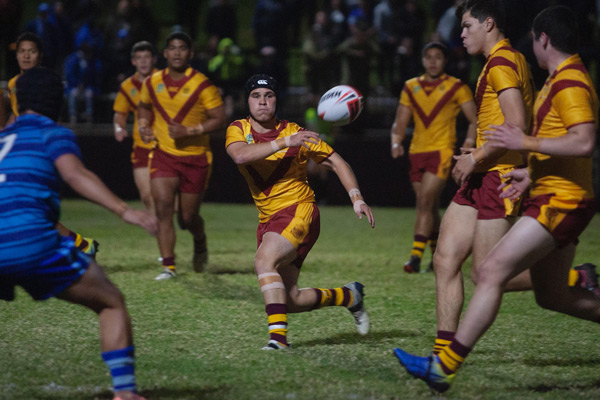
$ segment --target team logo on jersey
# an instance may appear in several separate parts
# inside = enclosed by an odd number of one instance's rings
[[[440,91],[444,91],[446,90],[445,85],[441,84],[443,85],[440,85],[439,90]]]
[[[420,86],[415,86],[413,89],[413,93],[417,93],[421,88]]]
[[[132,88],[130,92],[131,96],[134,97],[136,96],[137,90],[136,88]]]
[[[165,88],[165,85],[163,83],[159,83],[157,86],[157,90],[156,88],[157,93],[161,93]]]
[[[183,88],[182,92],[185,94],[189,94],[190,90],[190,89],[186,87],[184,88]]]
[[[253,137],[251,133],[250,133],[246,135],[246,140],[248,144],[252,144],[254,142]]]

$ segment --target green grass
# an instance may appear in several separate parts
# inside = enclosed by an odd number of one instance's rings
[[[301,286],[334,287],[356,279],[366,284],[366,303],[372,319],[372,332],[364,338],[357,334],[350,313],[337,307],[289,316],[289,337],[294,349],[288,352],[260,352],[267,339],[266,314],[253,270],[257,213],[252,205],[205,204],[202,211],[207,224],[211,265],[204,275],[190,272],[191,241],[187,232],[178,232],[177,250],[180,274],[175,281],[153,282],[160,269],[155,239],[98,207],[80,200],[63,201],[63,223],[102,242],[98,259],[110,277],[124,292],[134,325],[137,357],[137,380],[142,393],[150,399],[397,399],[436,398],[422,382],[410,378],[392,355],[392,348],[398,346],[423,355],[430,352],[435,334],[434,281],[432,274],[405,274],[400,269],[412,243],[413,209],[375,208],[377,227],[373,230],[353,216],[351,207],[322,207],[322,236],[306,260],[300,279]],[[595,325],[537,308],[530,293],[507,294],[497,322],[480,342],[445,397],[452,399],[600,399],[598,329]],[[110,399],[110,377],[99,355],[97,318],[91,311],[56,300],[35,303],[19,288],[16,301],[0,304],[0,399]],[[600,220],[596,217],[581,239],[577,262],[597,260],[600,253]],[[468,297],[472,292],[472,284],[466,283]]]

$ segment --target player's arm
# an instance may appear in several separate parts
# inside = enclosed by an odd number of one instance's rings
[[[293,135],[279,138],[269,142],[259,143],[233,142],[226,149],[228,154],[237,165],[242,165],[265,158],[279,151],[288,147],[294,147],[303,146],[310,150],[309,143],[317,144],[320,136],[315,132],[302,130]]]
[[[466,148],[471,148],[475,147],[475,143],[477,128],[477,114],[475,102],[472,100],[461,104],[460,107],[463,114],[469,123],[466,136],[464,141],[461,147]]]
[[[147,230],[151,234],[156,235],[158,227],[156,217],[144,211],[130,209],[127,204],[108,189],[98,177],[84,166],[78,157],[70,153],[59,156],[54,163],[63,180],[77,192],[88,199],[106,208],[119,216],[126,222],[140,226]]]
[[[152,111],[152,104],[146,103],[140,101],[138,105],[137,114],[139,131],[143,142],[148,143],[156,139],[153,133],[150,121],[151,121],[153,116]]]
[[[402,143],[406,135],[406,130],[412,116],[412,112],[410,108],[404,105],[399,104],[396,111],[396,115],[395,120],[391,128],[391,154],[394,159],[398,158],[404,155],[404,149]]]
[[[113,117],[114,131],[115,139],[119,142],[123,142],[124,138],[128,136],[128,133],[126,129],[126,124],[127,114],[119,112],[115,112]]]
[[[523,151],[532,151],[557,156],[567,156],[592,157],[596,144],[596,129],[595,124],[590,122],[575,125],[567,129],[567,134],[559,137],[546,138],[534,137],[526,135],[520,127],[510,123],[506,123],[500,126],[491,126],[490,130],[485,132],[485,137],[489,140],[492,146],[507,149]]]
[[[334,172],[335,172],[344,187],[348,193],[353,204],[354,211],[360,220],[364,214],[366,216],[371,227],[374,228],[375,223],[373,213],[369,206],[365,203],[360,191],[356,177],[350,165],[337,153],[333,153],[320,164]]]
[[[224,128],[226,125],[226,115],[224,106],[219,106],[205,111],[206,112],[207,119],[197,125],[190,127],[186,127],[179,123],[171,121],[168,126],[169,136],[174,139],[190,136],[198,136]]]

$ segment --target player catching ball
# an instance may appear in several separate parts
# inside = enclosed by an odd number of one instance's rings
[[[287,349],[287,314],[303,312],[330,306],[344,306],[353,314],[359,334],[367,334],[369,330],[369,318],[363,303],[363,285],[357,281],[333,289],[311,288],[298,288],[298,280],[301,266],[308,253],[317,240],[320,229],[320,218],[313,191],[307,183],[307,163],[309,159],[335,172],[349,195],[358,219],[366,216],[370,226],[374,227],[373,213],[361,195],[355,175],[349,165],[328,145],[320,139],[317,133],[305,130],[296,124],[276,118],[278,89],[276,80],[268,75],[253,75],[246,83],[246,94],[250,116],[245,119],[235,121],[229,125],[226,135],[226,150],[246,179],[258,210],[260,222],[257,231],[257,252],[255,258],[255,270],[265,303],[270,337],[265,350]]]

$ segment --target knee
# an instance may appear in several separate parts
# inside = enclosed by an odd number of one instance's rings
[[[183,229],[187,230],[193,227],[197,221],[200,217],[196,214],[192,214],[180,213],[178,216],[178,223],[181,229]]]
[[[254,269],[257,276],[264,273],[277,272],[275,264],[271,258],[267,256],[260,251],[256,253],[254,260]]]
[[[433,257],[434,269],[435,274],[437,279],[447,280],[460,275],[461,267],[459,263],[454,262],[452,258],[447,255],[438,247],[435,252]]]

